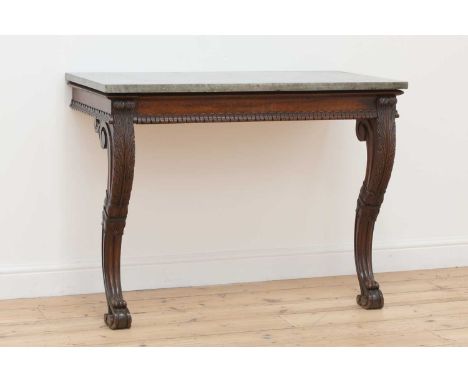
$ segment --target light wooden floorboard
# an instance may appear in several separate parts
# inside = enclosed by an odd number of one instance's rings
[[[9,300],[0,301],[0,346],[304,346],[468,346],[468,271],[468,267],[379,274],[377,278],[385,295],[385,306],[383,310],[365,311],[356,305],[355,296],[358,292],[356,276],[346,276],[198,287],[135,291],[124,293],[134,319],[131,330],[111,331],[104,326],[103,317],[106,306],[104,294]]]

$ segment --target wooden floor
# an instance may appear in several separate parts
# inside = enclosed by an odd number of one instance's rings
[[[133,325],[130,330],[112,331],[105,327],[102,316],[106,308],[104,295],[100,294],[0,301],[0,346],[110,346],[114,345],[127,346],[468,346],[468,268],[444,269],[380,274],[376,276],[386,297],[384,310],[366,311],[356,306],[357,281],[354,276],[329,277],[217,286],[135,291],[125,293],[133,318]]]

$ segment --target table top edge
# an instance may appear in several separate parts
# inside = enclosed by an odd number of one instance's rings
[[[65,73],[65,80],[72,86],[76,85],[85,87],[92,91],[96,91],[107,95],[126,94],[147,94],[152,93],[156,94],[177,93],[235,93],[244,92],[248,93],[263,92],[325,92],[336,91],[340,92],[359,91],[391,91],[408,89],[408,82],[381,78],[367,81],[325,82],[289,82],[229,83],[230,82],[219,83],[107,83],[99,82],[85,77],[86,73]],[[343,72],[329,72],[332,73],[340,73],[349,74]],[[356,74],[349,73],[351,76]],[[361,76],[365,78],[369,76]]]

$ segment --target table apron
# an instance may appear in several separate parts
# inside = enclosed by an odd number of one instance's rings
[[[134,123],[142,124],[233,122],[310,120],[338,120],[371,119],[377,117],[377,100],[382,97],[396,97],[401,91],[361,92],[314,92],[222,93],[191,93],[124,95],[105,95],[79,87],[73,87],[71,107],[103,120],[110,120],[116,104],[124,102],[133,102]]]

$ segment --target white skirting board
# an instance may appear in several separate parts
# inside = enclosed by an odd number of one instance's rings
[[[349,249],[296,248],[249,251],[228,251],[213,253],[155,256],[150,258],[133,258],[130,264],[123,259],[122,272],[122,285],[124,290],[131,290],[220,284],[326,276],[355,274],[353,250]],[[5,299],[104,292],[100,263],[100,258],[93,264],[76,263],[60,267],[15,267],[0,269],[0,299]],[[374,248],[374,273],[384,272],[468,266],[468,238],[461,240],[444,240],[430,243],[421,241],[403,244],[399,246],[383,246]]]

